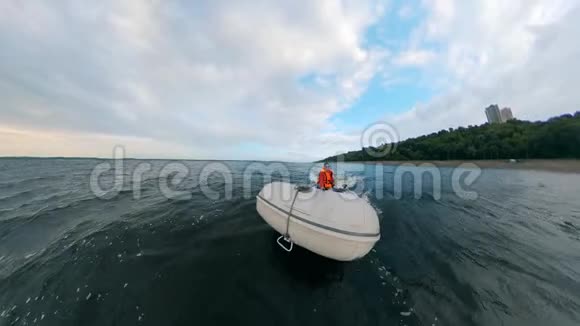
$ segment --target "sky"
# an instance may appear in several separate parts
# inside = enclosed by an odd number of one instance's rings
[[[38,1],[0,0],[0,156],[44,156],[111,157],[114,146],[123,145],[127,156],[137,158],[228,159],[310,161],[386,141],[397,141],[453,127],[485,123],[484,108],[491,104],[511,107],[517,119],[539,120],[580,110],[580,37],[580,0],[385,0],[318,0],[271,1],[253,0],[230,1],[214,0],[179,1],[111,0],[81,2],[72,0]]]

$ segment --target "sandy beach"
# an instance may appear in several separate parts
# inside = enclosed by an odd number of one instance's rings
[[[410,163],[418,165],[425,163],[430,163],[440,167],[456,167],[465,163],[471,163],[475,164],[481,168],[488,169],[509,169],[532,170],[548,171],[566,173],[580,173],[580,160],[566,159],[528,159],[526,160],[519,160],[514,163],[507,160],[468,160],[430,161],[370,161],[365,163],[392,165],[398,165],[406,163]]]

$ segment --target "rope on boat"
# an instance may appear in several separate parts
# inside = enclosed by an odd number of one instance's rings
[[[293,208],[295,204],[297,197],[300,192],[308,192],[312,190],[311,186],[300,185],[296,185],[295,188],[296,192],[295,192],[289,212],[287,217],[286,230],[285,234],[280,236],[277,240],[278,245],[288,252],[291,252],[293,248],[293,242],[289,234],[290,219],[292,215]],[[289,244],[288,246],[284,245],[281,241],[282,240]]]

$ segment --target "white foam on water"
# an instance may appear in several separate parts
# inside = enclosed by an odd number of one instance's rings
[[[382,217],[383,213],[383,212],[380,208],[376,206],[371,204],[371,205],[375,210],[376,211],[378,216],[381,217]]]
[[[359,176],[339,175],[335,177],[335,184],[340,187],[344,186],[342,185],[347,185],[347,188],[351,188],[355,187],[358,183],[358,182],[362,180],[362,178],[363,177]]]
[[[314,166],[316,167],[311,168],[310,172],[309,173],[309,181],[312,183],[317,183],[318,177],[319,172],[322,166],[318,167]]]
[[[125,283],[123,288],[127,288],[128,284],[129,283]]]
[[[400,315],[405,317],[409,317],[411,314],[411,312],[409,311],[407,312],[400,312]]]

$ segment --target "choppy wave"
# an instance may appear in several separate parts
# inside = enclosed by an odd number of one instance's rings
[[[330,261],[298,248],[290,256],[275,246],[276,233],[257,216],[254,197],[266,181],[256,175],[248,196],[244,195],[242,171],[250,162],[223,162],[232,169],[233,198],[208,199],[197,187],[195,177],[207,162],[186,162],[193,174],[176,188],[188,191],[191,198],[164,198],[158,184],[167,180],[155,176],[165,162],[151,161],[154,170],[143,178],[138,197],[130,180],[115,197],[100,199],[90,192],[87,181],[92,167],[101,162],[96,160],[2,160],[0,182],[0,326],[42,324],[54,325],[195,324],[262,324],[267,323],[333,325],[574,325],[580,324],[580,207],[576,197],[580,190],[580,176],[538,172],[487,170],[472,188],[480,194],[476,201],[462,200],[450,190],[449,171],[443,170],[442,199],[435,199],[427,182],[421,198],[415,199],[411,181],[405,179],[402,199],[393,196],[392,168],[380,173],[382,187],[377,190],[377,174],[372,165],[348,165],[344,171],[337,171],[338,180],[368,200],[381,216],[381,240],[366,258],[348,264]],[[288,164],[293,183],[315,183],[320,165]],[[213,177],[208,185],[218,192],[224,191],[223,179]],[[130,161],[130,169],[140,161]]]

